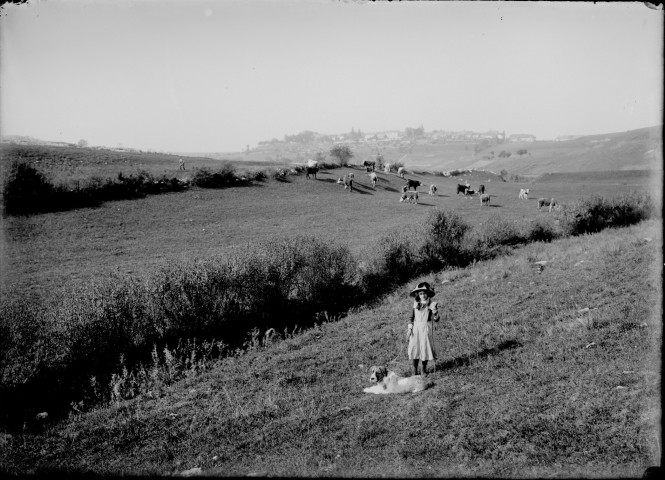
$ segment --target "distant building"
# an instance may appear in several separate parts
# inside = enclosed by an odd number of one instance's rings
[[[562,135],[557,137],[553,140],[558,142],[561,141],[567,141],[576,139],[582,137],[579,135]]]
[[[533,142],[537,139],[534,135],[528,134],[514,134],[509,136],[508,140],[510,141],[508,142]]]

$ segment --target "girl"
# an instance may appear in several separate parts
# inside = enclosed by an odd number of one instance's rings
[[[438,304],[430,300],[435,294],[427,282],[421,282],[416,288],[411,291],[410,296],[417,298],[414,302],[412,312],[407,331],[409,344],[408,345],[408,354],[409,358],[413,363],[413,375],[418,375],[418,365],[419,359],[422,363],[422,371],[423,375],[427,376],[427,364],[429,360],[436,360],[436,355],[433,340],[433,322],[439,322]]]

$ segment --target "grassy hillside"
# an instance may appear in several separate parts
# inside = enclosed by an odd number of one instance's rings
[[[491,173],[475,172],[452,178],[423,174],[407,174],[408,178],[421,180],[426,186],[437,183],[439,190],[435,196],[429,196],[421,186],[419,205],[398,203],[403,180],[394,174],[379,173],[379,181],[375,190],[363,171],[346,168],[319,172],[318,180],[307,180],[304,175],[289,176],[283,181],[270,180],[250,186],[214,190],[194,188],[186,192],[149,196],[142,199],[107,202],[98,207],[23,217],[3,217],[3,247],[0,252],[3,267],[0,290],[3,294],[37,296],[53,293],[69,283],[85,283],[108,276],[110,272],[138,277],[151,274],[170,261],[222,255],[233,247],[268,238],[304,233],[347,245],[355,255],[368,248],[389,231],[408,228],[420,222],[433,207],[455,209],[473,224],[480,224],[496,216],[515,219],[543,217],[547,212],[538,212],[536,198],[552,196],[565,203],[593,193],[612,196],[638,188],[651,190],[656,202],[660,201],[658,190],[651,188],[652,178],[637,175],[616,184],[596,184],[590,179],[586,185],[572,184],[568,181],[525,184],[504,183]],[[466,198],[456,194],[456,184],[468,181],[475,187],[483,183],[492,198],[490,208],[482,208],[477,198]],[[349,193],[336,183],[337,178],[352,170],[356,175],[356,191]],[[523,187],[531,188],[530,200],[518,200],[518,191]]]
[[[662,223],[651,221],[629,228],[527,246],[512,255],[459,270],[448,270],[413,281],[430,280],[445,312],[436,330],[436,344],[439,354],[431,388],[416,395],[380,396],[364,394],[370,364],[384,364],[401,374],[407,373],[405,326],[410,304],[408,293],[413,285],[404,285],[371,306],[304,332],[281,332],[275,337],[254,340],[246,354],[228,358],[177,384],[160,386],[143,396],[85,414],[73,414],[67,422],[45,426],[42,434],[1,435],[0,470],[10,473],[89,473],[123,475],[168,475],[195,471],[206,475],[375,476],[626,477],[638,478],[647,466],[660,464],[660,348],[662,340],[661,303]],[[535,268],[535,261],[544,262],[544,268]]]
[[[400,162],[409,168],[433,171],[446,171],[471,168],[499,172],[504,169],[513,174],[532,177],[547,173],[564,172],[612,171],[631,170],[663,170],[662,148],[662,126],[655,126],[631,131],[585,136],[572,140],[559,142],[551,141],[538,141],[531,143],[506,143],[495,145],[476,151],[477,142],[471,141],[402,146],[398,147],[378,147],[370,145],[351,145],[357,162],[375,158],[379,150],[388,163]],[[314,156],[317,150],[327,154],[328,149],[276,145],[268,150],[237,154],[226,154],[215,157],[238,161],[303,161]],[[511,153],[510,157],[499,158],[501,151]],[[521,149],[528,150],[526,155],[516,154]]]
[[[581,137],[577,139],[561,142],[536,142],[532,144],[511,144],[508,150],[514,154],[509,157],[488,162],[477,162],[471,165],[476,168],[481,166],[490,170],[497,171],[504,169],[524,175],[536,175],[555,172],[619,171],[624,170],[662,170],[663,165],[662,150],[662,127],[658,126],[626,132]],[[525,155],[516,155],[515,152],[520,149],[526,149],[529,153]],[[488,153],[484,150],[480,155]]]

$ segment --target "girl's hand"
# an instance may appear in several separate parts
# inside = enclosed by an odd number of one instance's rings
[[[438,302],[431,302],[429,306],[430,310],[435,313],[437,313],[438,309]]]

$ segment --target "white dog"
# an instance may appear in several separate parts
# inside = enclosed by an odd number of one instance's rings
[[[419,375],[408,377],[401,377],[392,371],[388,371],[387,366],[372,366],[370,370],[370,381],[377,384],[362,390],[366,393],[379,394],[389,394],[412,393],[419,392],[433,385],[425,381],[423,377]]]

